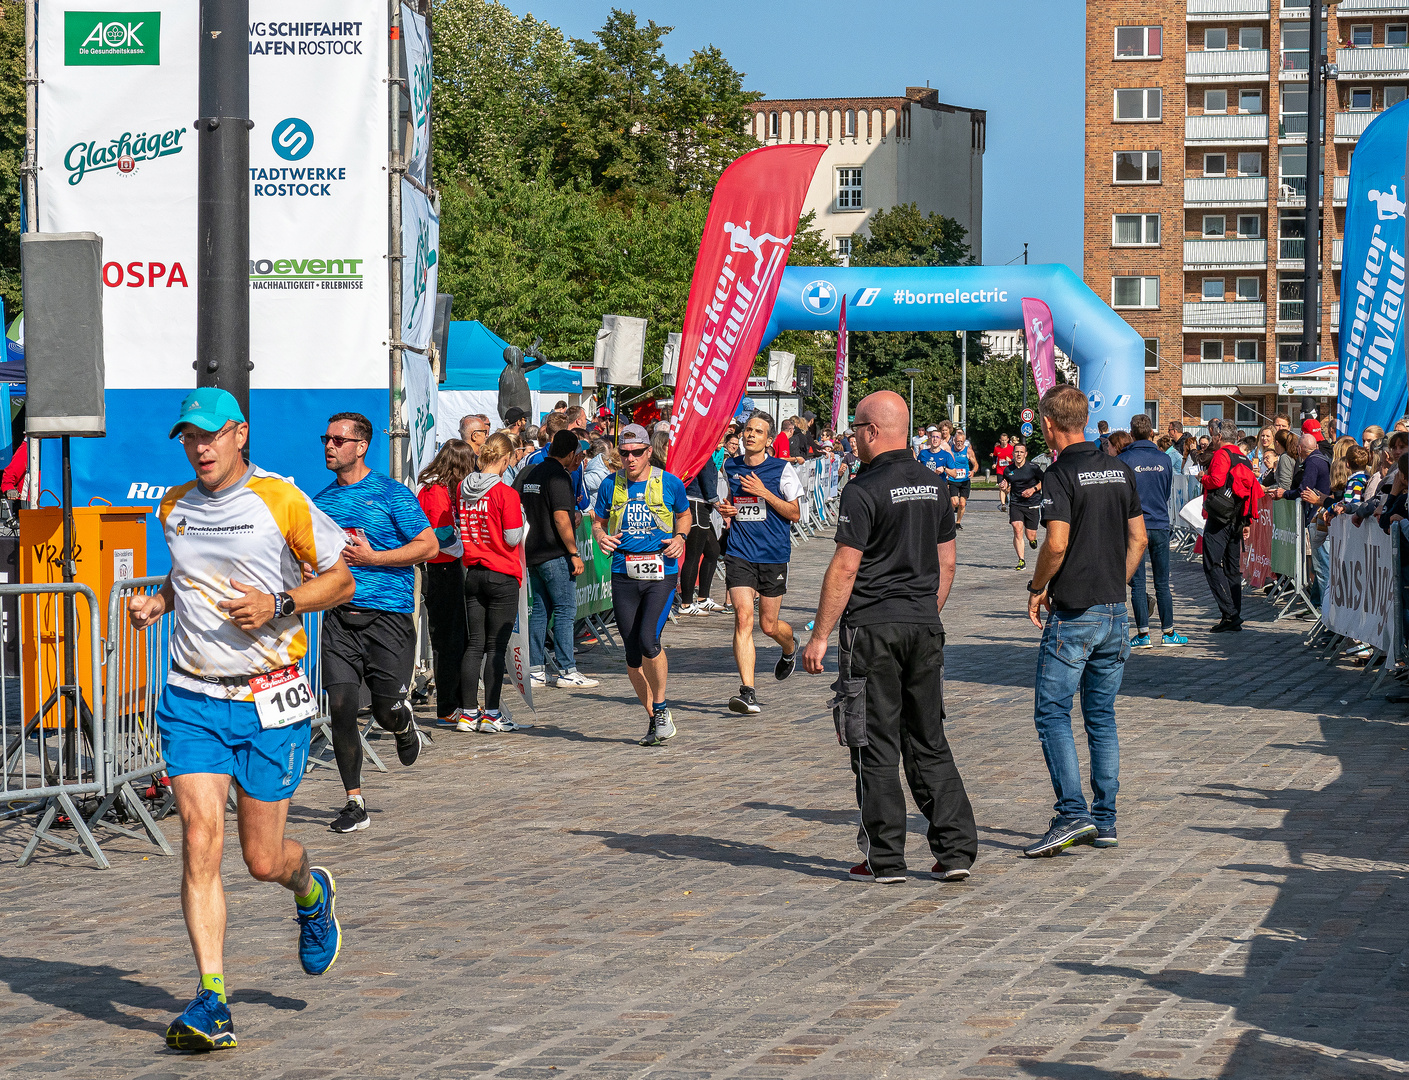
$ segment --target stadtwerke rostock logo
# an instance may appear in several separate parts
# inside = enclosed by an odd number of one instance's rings
[[[160,35],[161,13],[157,11],[64,11],[65,66],[156,66],[160,64]]]
[[[297,161],[307,156],[313,148],[314,136],[311,126],[302,119],[291,117],[280,121],[273,126],[271,137],[271,146],[275,153],[284,160]]]

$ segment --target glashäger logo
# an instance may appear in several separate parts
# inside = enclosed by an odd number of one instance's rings
[[[108,11],[64,11],[65,66],[158,66],[160,62],[160,31],[161,13],[157,11],[126,12]]]

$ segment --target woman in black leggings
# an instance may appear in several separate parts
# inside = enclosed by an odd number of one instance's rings
[[[706,615],[723,608],[710,600],[709,592],[716,573],[721,548],[709,515],[717,499],[718,471],[713,461],[708,459],[686,489],[692,517],[692,527],[687,538],[685,553],[680,568],[681,615]],[[700,599],[695,601],[697,591]]]

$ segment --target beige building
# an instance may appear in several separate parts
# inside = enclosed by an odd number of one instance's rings
[[[986,112],[940,103],[937,90],[909,86],[904,97],[829,99],[767,100],[751,103],[753,135],[763,144],[814,143],[827,145],[809,190],[803,211],[815,211],[817,225],[843,259],[850,254],[852,236],[867,233],[867,222],[876,210],[914,202],[924,215],[932,212],[958,220],[968,231],[968,241],[975,262],[982,262],[982,168],[986,137]]]

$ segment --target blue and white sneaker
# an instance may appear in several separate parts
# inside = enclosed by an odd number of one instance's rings
[[[237,1046],[230,1009],[214,990],[202,989],[181,1014],[166,1030],[166,1044],[171,1049],[189,1053],[204,1052],[233,1048]]]
[[[1030,858],[1050,857],[1076,843],[1090,843],[1097,835],[1097,828],[1091,820],[1078,818],[1065,819],[1053,817],[1051,821],[1047,833],[1037,842],[1024,849],[1023,854]]]
[[[1162,637],[1162,645],[1168,647],[1174,647],[1187,645],[1188,641],[1187,637],[1171,631],[1166,631]]]
[[[308,909],[296,907],[300,931],[298,953],[303,970],[309,975],[321,975],[333,965],[340,951],[342,934],[335,912],[336,884],[330,872],[321,867],[313,867],[310,872],[322,887],[322,895],[317,905]]]
[[[1133,649],[1147,649],[1152,647],[1150,635],[1147,633],[1137,635],[1131,639],[1130,647]]]

